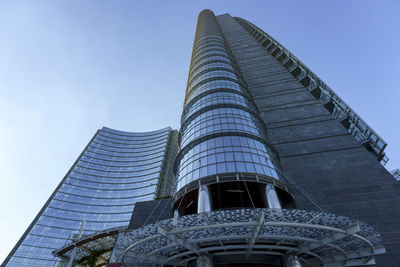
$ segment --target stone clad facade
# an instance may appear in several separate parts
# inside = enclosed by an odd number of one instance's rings
[[[263,119],[267,127],[267,136],[280,155],[280,163],[284,172],[291,178],[328,212],[356,218],[376,227],[382,236],[387,253],[377,257],[377,266],[397,266],[400,260],[400,183],[396,182],[391,175],[377,160],[376,155],[372,153],[346,129],[316,97],[240,24],[238,19],[231,17],[228,13],[217,17],[225,37]],[[315,209],[311,202],[296,188],[292,188],[298,209]]]

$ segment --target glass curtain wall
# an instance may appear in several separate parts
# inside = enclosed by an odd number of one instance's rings
[[[129,224],[134,206],[137,201],[154,200],[171,128],[166,128],[158,131],[143,133],[131,133],[105,128],[98,131],[54,193],[45,207],[22,238],[6,266],[64,266],[57,258],[53,257],[52,251],[62,246],[75,238],[78,234],[82,221],[86,221],[82,234],[90,234],[110,228],[125,227]]]
[[[190,203],[197,203],[196,192],[188,192],[188,184],[197,191],[198,196],[202,195],[202,191],[211,198],[212,191],[220,189],[201,186],[205,178],[214,176],[231,176],[240,181],[245,181],[248,174],[257,174],[269,177],[278,181],[282,179],[278,171],[278,160],[276,155],[268,144],[266,137],[265,127],[259,117],[255,106],[232,56],[222,34],[214,14],[208,10],[204,10],[199,16],[192,55],[183,112],[181,120],[180,139],[181,151],[177,159],[176,170],[177,174],[176,187],[176,206],[182,214],[195,212],[195,206]],[[234,193],[235,191],[247,194],[243,190],[243,186],[248,188],[252,185],[236,183],[225,186],[223,190]],[[198,210],[202,203],[210,202],[210,208],[222,208],[222,204],[212,203],[213,199],[207,200],[198,200]],[[182,211],[184,205],[193,207],[192,211]],[[268,204],[258,204],[263,208]],[[186,198],[179,197],[186,194]]]

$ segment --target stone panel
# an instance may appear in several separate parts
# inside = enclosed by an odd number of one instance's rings
[[[128,229],[134,229],[142,227],[142,226],[173,217],[172,210],[172,201],[169,197],[168,199],[164,199],[149,201],[137,202],[133,212]]]
[[[313,97],[288,71],[286,74],[276,73],[280,65],[261,45],[255,46],[258,42],[252,37],[229,15],[222,15],[218,17],[222,30],[245,79],[259,75],[264,77],[246,80],[250,91],[267,127],[268,135],[281,157],[281,165],[283,170],[296,185],[289,183],[299,209],[318,209],[313,200],[326,211],[355,218],[375,226],[384,238],[387,254],[377,257],[377,266],[397,266],[400,261],[400,183],[396,183],[388,171],[380,165],[375,156],[368,151],[352,136],[348,134],[346,129],[317,101],[312,101]],[[239,52],[246,46],[251,46],[252,57],[247,59]],[[299,187],[305,191],[306,195],[300,192]],[[254,55],[264,55],[257,59]],[[275,78],[268,78],[275,75],[280,75]]]

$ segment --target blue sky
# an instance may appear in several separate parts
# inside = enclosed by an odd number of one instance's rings
[[[0,263],[4,259],[98,128],[104,126],[129,131],[150,131],[168,126],[178,128],[198,12],[205,8],[212,9],[216,15],[226,13],[247,19],[266,31],[292,52],[342,97],[388,144],[387,153],[390,159],[387,169],[400,168],[399,112],[400,38],[398,32],[400,25],[398,1],[221,1],[104,1],[98,0],[22,1],[0,0],[0,222]]]

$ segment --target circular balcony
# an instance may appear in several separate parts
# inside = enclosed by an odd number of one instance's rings
[[[220,264],[256,263],[271,264],[265,266],[283,266],[283,258],[288,255],[294,255],[307,266],[350,266],[374,264],[374,256],[385,252],[384,248],[381,243],[381,238],[374,228],[351,218],[313,211],[270,209],[238,209],[234,210],[223,210],[168,219],[133,230],[120,231],[114,250],[111,262],[120,263],[124,266],[139,266],[148,264],[182,266],[194,261],[201,255],[208,255],[217,267]]]

